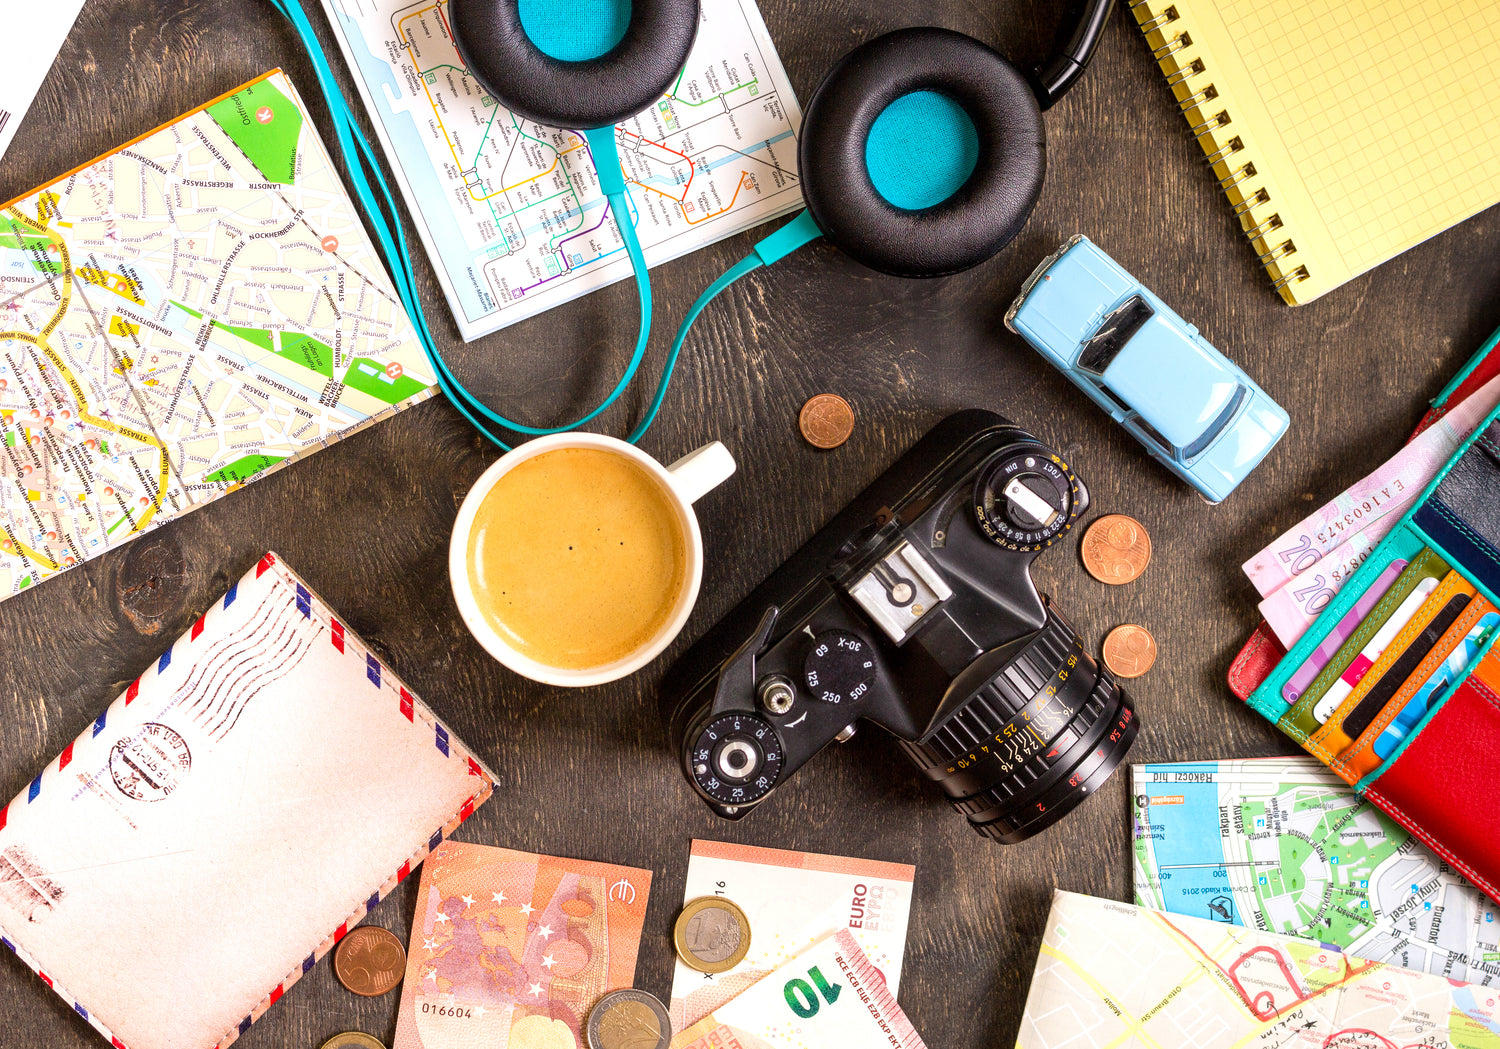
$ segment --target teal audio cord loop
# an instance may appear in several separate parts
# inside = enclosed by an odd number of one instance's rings
[[[686,337],[701,311],[720,293],[740,278],[764,266],[768,266],[800,247],[823,235],[808,211],[804,210],[776,231],[756,244],[751,253],[727,270],[704,291],[689,309],[676,335],[654,397],[644,417],[626,439],[634,444],[641,438],[657,416]]]
[[[582,132],[599,173],[601,185],[631,261],[640,300],[640,327],[635,349],[620,380],[605,400],[589,413],[571,423],[551,428],[533,427],[512,421],[486,407],[451,372],[437,347],[422,310],[408,248],[393,197],[372,150],[333,75],[327,57],[299,0],[270,0],[292,24],[313,66],[332,117],[339,150],[357,199],[368,220],[399,295],[443,393],[466,420],[489,440],[507,451],[511,446],[476,416],[505,429],[530,437],[565,432],[587,424],[615,403],[634,378],[644,358],[651,328],[652,302],[648,271],[631,219],[632,215],[612,125]],[[654,419],[664,397],[681,341],[681,336],[660,381],[648,416],[632,432],[628,440],[637,442]],[[707,295],[696,309],[713,296]]]

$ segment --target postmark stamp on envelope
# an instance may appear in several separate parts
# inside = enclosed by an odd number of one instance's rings
[[[191,767],[191,753],[182,735],[168,725],[149,721],[133,733],[117,741],[110,751],[109,766],[115,784],[121,792],[132,799],[149,802],[162,800],[174,791]]]

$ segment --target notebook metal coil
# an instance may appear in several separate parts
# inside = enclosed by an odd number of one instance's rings
[[[1153,50],[1153,55],[1159,62],[1165,58],[1192,45],[1191,37],[1185,32]]]
[[[1226,111],[1222,111],[1207,120],[1192,126],[1191,130],[1196,139],[1217,127],[1227,126],[1233,120]]]
[[[1273,288],[1278,292],[1289,285],[1309,279],[1309,273],[1305,264],[1273,281]]]
[[[1178,13],[1176,7],[1168,7],[1164,12],[1140,23],[1143,30],[1147,32],[1157,29],[1178,19]]]
[[[1201,59],[1196,59],[1191,63],[1182,67],[1167,77],[1168,85],[1173,87],[1182,82],[1206,71]]]
[[[1217,98],[1218,94],[1217,88],[1213,85],[1209,84],[1193,94],[1179,101],[1179,107],[1185,112],[1190,109],[1198,108],[1203,103]]]
[[[1242,138],[1236,136],[1228,141],[1224,146],[1206,156],[1206,163],[1211,167],[1244,149]]]
[[[1270,201],[1270,193],[1262,187],[1254,196],[1248,197],[1233,206],[1234,213],[1243,220],[1246,213],[1261,205]]]
[[[1256,175],[1256,168],[1252,162],[1246,162],[1238,171],[1219,179],[1220,186],[1226,190],[1239,185]]]
[[[1287,240],[1280,245],[1267,252],[1260,254],[1259,259],[1263,265],[1276,260],[1291,255],[1297,251],[1293,240]]]
[[[1221,188],[1225,192],[1245,234],[1279,293],[1288,286],[1311,278],[1305,264],[1288,271],[1283,261],[1297,252],[1295,236],[1282,236],[1274,246],[1265,239],[1279,232],[1290,233],[1279,209],[1268,214],[1261,210],[1272,204],[1272,196],[1266,185],[1256,183],[1258,172],[1254,151],[1239,133],[1230,135],[1222,129],[1233,126],[1232,100],[1223,99],[1212,79],[1212,72],[1201,53],[1194,53],[1189,23],[1178,27],[1169,39],[1164,39],[1170,26],[1184,21],[1175,3],[1162,5],[1160,0],[1128,0],[1128,4],[1189,125],[1190,132],[1199,142]],[[1231,105],[1210,112],[1214,100]]]
[[[1279,213],[1275,213],[1259,224],[1245,231],[1247,236],[1253,240],[1262,238],[1268,233],[1282,226],[1282,221]]]

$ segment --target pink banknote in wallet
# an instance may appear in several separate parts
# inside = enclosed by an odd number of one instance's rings
[[[586,1044],[583,1029],[588,1011],[604,992],[632,986],[652,872],[605,863],[560,858],[466,843],[446,842],[435,850],[424,869],[418,895],[393,1049],[580,1049]]]
[[[491,794],[495,779],[371,651],[274,554],[267,554],[0,812],[0,938],[112,1044],[133,1049],[203,1049],[232,1042]]]

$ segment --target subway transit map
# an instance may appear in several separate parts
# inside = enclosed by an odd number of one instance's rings
[[[412,327],[290,81],[276,70],[0,209],[0,599],[115,546],[431,393],[432,376]]]
[[[1500,1044],[1500,1007],[1495,990],[1356,958],[1306,940],[1059,891],[1054,897],[1016,1043],[1017,1049],[1306,1049],[1496,1049]]]
[[[629,276],[632,269],[587,146],[580,135],[525,120],[501,106],[467,73],[450,34],[446,0],[322,0],[464,340],[476,338]],[[796,135],[801,113],[754,0],[703,0],[697,37],[681,76],[665,96],[615,131],[635,227],[648,265],[658,265],[801,207]]]
[[[1149,907],[1316,940],[1355,956],[1500,989],[1500,908],[1382,811],[1355,794],[1349,786],[1309,755],[1296,757],[1132,765],[1135,902]]]

